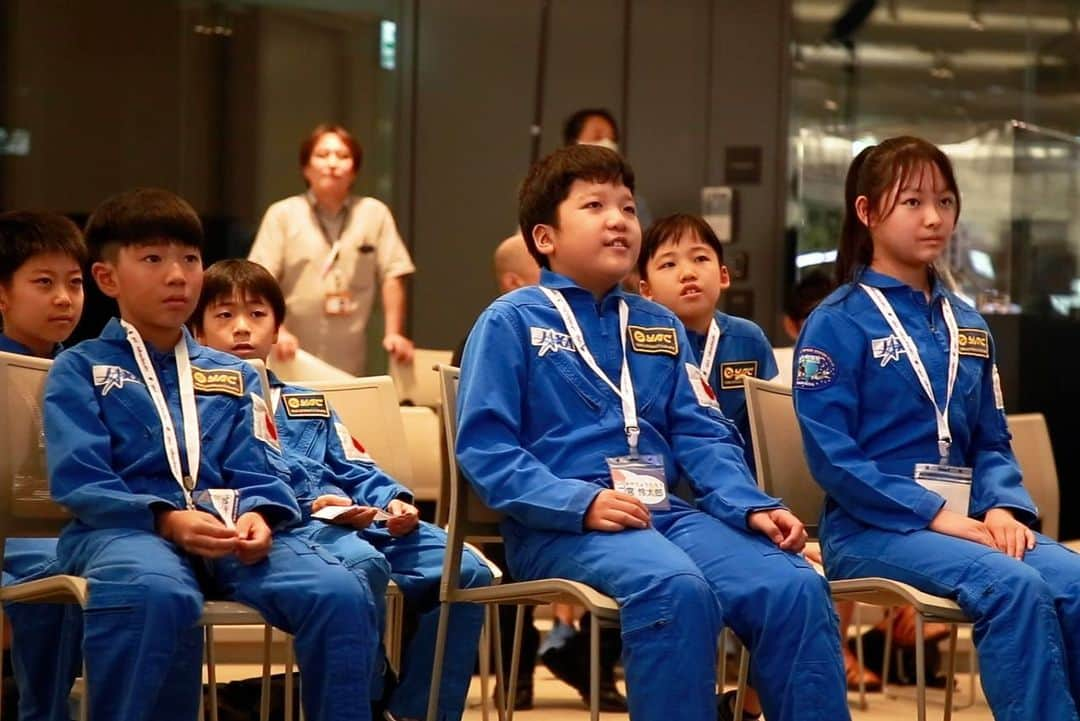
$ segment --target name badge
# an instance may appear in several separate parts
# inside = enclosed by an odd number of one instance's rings
[[[342,291],[338,292],[327,292],[324,299],[324,311],[327,316],[341,316],[350,314],[356,310],[357,304],[353,299],[351,294],[347,291]]]
[[[209,489],[195,494],[194,500],[197,505],[209,505],[214,509],[227,528],[234,529],[238,508],[238,492],[234,489]]]
[[[627,457],[615,457],[606,459],[611,475],[613,488],[617,491],[633,496],[649,507],[665,510],[670,508],[664,469],[662,459],[657,455],[642,455],[635,459]]]
[[[966,516],[968,515],[973,471],[968,467],[921,463],[915,465],[914,474],[914,480],[923,487],[940,495],[945,498],[945,509]]]

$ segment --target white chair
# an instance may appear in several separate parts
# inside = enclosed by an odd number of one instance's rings
[[[277,359],[272,351],[268,360],[268,367],[281,379],[287,382],[306,385],[311,381],[346,381],[355,377],[348,373],[324,361],[303,349],[298,349],[293,359],[286,361]]]
[[[811,539],[817,537],[817,523],[826,495],[814,479],[805,458],[802,439],[789,385],[745,377],[744,386],[759,483],[766,493],[780,498],[805,523]],[[912,605],[916,611],[916,634],[917,718],[922,721],[926,719],[926,686],[924,656],[924,623],[929,620],[951,623],[945,697],[944,721],[951,719],[955,669],[957,624],[970,623],[957,604],[952,600],[923,592],[909,585],[887,578],[869,577],[828,582],[831,594],[838,601],[850,600],[889,608],[900,605]],[[886,635],[882,690],[887,692],[891,645],[891,622]],[[865,708],[865,687],[860,689],[860,704]]]
[[[389,371],[401,401],[438,410],[441,403],[438,381],[438,377],[433,368],[440,364],[450,364],[453,354],[453,350],[444,350],[416,348],[411,363],[400,363],[391,358]]]
[[[1054,540],[1059,540],[1060,526],[1060,493],[1058,476],[1048,429],[1044,416],[1040,413],[1008,414],[1007,421],[1012,437],[1012,449],[1022,470],[1023,484],[1036,504],[1042,524],[1042,532]],[[1080,551],[1080,539],[1060,541],[1072,550]]]
[[[413,476],[409,485],[417,500],[440,503],[440,494],[446,469],[446,461],[442,439],[442,431],[439,413],[427,407],[411,406],[401,406],[399,410],[402,420],[413,472]],[[437,511],[436,520],[440,519]]]

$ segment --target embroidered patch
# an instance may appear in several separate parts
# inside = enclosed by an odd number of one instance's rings
[[[685,366],[691,387],[699,404],[704,407],[709,407],[719,410],[719,405],[715,394],[701,370],[695,364],[687,363]]]
[[[634,351],[644,353],[678,355],[678,343],[677,334],[674,328],[664,327],[645,327],[632,325],[627,328],[631,347]]]
[[[900,355],[906,352],[899,338],[895,335],[889,335],[888,337],[875,339],[871,341],[873,357],[881,360],[881,367],[885,367],[890,361],[899,361]]]
[[[958,340],[959,354],[987,359],[990,357],[989,339],[989,335],[986,330],[975,328],[958,328]]]
[[[206,370],[193,367],[192,372],[193,386],[195,391],[199,393],[218,393],[241,397],[244,393],[244,385],[242,373],[236,369],[218,369]]]
[[[547,328],[530,327],[531,345],[539,347],[538,356],[542,357],[551,352],[557,352],[561,350],[570,351],[575,351],[569,335]]]
[[[335,429],[344,451],[347,460],[356,461],[367,463],[373,463],[373,460],[361,443],[353,437],[343,423],[335,422]]]
[[[829,355],[823,351],[813,348],[804,348],[798,354],[796,365],[796,374],[793,384],[795,388],[813,390],[824,388],[832,384],[836,378],[836,365]]]
[[[319,393],[306,393],[304,394],[284,394],[282,398],[286,414],[290,418],[330,418],[329,407],[324,395]]]
[[[119,366],[107,365],[95,365],[92,367],[93,381],[94,385],[102,388],[101,393],[102,397],[106,396],[112,389],[120,389],[127,383],[143,384],[141,380],[133,373]]]
[[[282,453],[275,424],[271,413],[269,413],[265,402],[259,394],[251,393],[253,408],[253,431],[256,438],[266,444],[279,453]]]
[[[752,361],[739,361],[720,364],[720,384],[722,389],[741,389],[743,386],[743,377],[757,377],[758,361],[750,360]]]
[[[997,365],[994,363],[992,369],[992,380],[995,403],[995,407],[997,410],[1004,411],[1005,406],[1003,397],[1003,393],[1001,388],[1000,377]]]

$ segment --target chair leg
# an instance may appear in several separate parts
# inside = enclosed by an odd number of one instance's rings
[[[502,639],[501,622],[499,613],[500,605],[492,604],[493,621],[492,626],[493,645],[495,658],[496,688],[495,686],[497,712],[499,721],[506,721],[506,679],[503,669]],[[427,721],[436,721],[431,718]]]
[[[889,691],[888,686],[890,675],[892,656],[892,640],[893,618],[893,611],[892,607],[888,607],[885,612],[884,619],[886,630],[883,657],[882,682],[882,692],[884,696],[889,697]]]
[[[440,605],[436,639],[433,658],[433,671],[430,686],[427,713],[427,721],[433,721],[437,718],[439,698],[449,621],[450,604],[444,601]]]
[[[479,646],[479,657],[481,696],[481,705],[482,721],[489,721],[489,694],[491,640],[490,627],[491,621],[490,606],[484,605],[484,623],[481,630]]]
[[[869,707],[866,698],[866,679],[864,657],[864,649],[861,628],[861,612],[859,604],[854,602],[853,619],[856,630],[856,651],[859,668],[859,700],[858,705],[861,710],[865,710]]]
[[[88,712],[89,691],[87,671],[85,658],[82,665],[83,687],[83,692],[79,707],[79,716],[78,721],[88,721],[89,710]]]
[[[599,721],[599,631],[600,625],[594,616],[590,628],[590,721]]]
[[[218,708],[216,673],[216,661],[214,651],[214,628],[212,624],[205,627],[205,653],[209,694],[209,703],[210,721],[219,721]]]
[[[917,692],[917,715],[918,721],[926,721],[926,683],[924,661],[925,663],[924,632],[924,620],[922,614],[916,614],[916,670]]]
[[[285,674],[284,679],[284,700],[285,704],[284,713],[284,717],[285,721],[292,721],[293,717],[294,691],[293,677],[294,657],[294,650],[291,636],[286,642]]]
[[[507,696],[506,721],[512,721],[516,699],[516,682],[520,661],[520,650],[525,609],[525,605],[518,605],[516,610],[514,636],[511,661],[510,674],[508,685],[509,692]]]
[[[726,627],[721,629],[718,640],[717,686],[721,695],[723,693],[726,680],[726,643],[728,631]]]
[[[741,646],[734,714],[735,719],[741,719],[745,705],[745,699],[748,686],[749,650],[743,643]]]
[[[951,624],[949,642],[949,658],[946,681],[944,721],[951,721],[953,706],[953,701],[955,677],[958,628],[956,624]]]
[[[264,625],[263,658],[263,669],[261,686],[260,705],[260,721],[269,721],[270,707],[270,703],[272,647],[272,642],[273,628],[268,624]]]

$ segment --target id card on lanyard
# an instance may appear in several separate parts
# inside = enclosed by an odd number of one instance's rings
[[[320,215],[313,198],[308,197],[312,214],[330,249],[320,270],[320,278],[323,282],[325,291],[324,302],[325,315],[334,316],[348,315],[357,309],[357,304],[347,288],[345,280],[340,270],[336,266],[341,253],[342,244],[341,237],[348,224],[352,210],[352,203],[347,198],[344,216],[335,236],[332,234]]]
[[[620,398],[625,431],[629,452],[627,456],[610,457],[606,459],[610,471],[614,489],[637,498],[650,507],[665,509],[670,507],[667,495],[667,487],[662,459],[655,455],[640,455],[637,450],[640,433],[636,405],[636,400],[626,352],[629,309],[624,299],[619,298],[620,338],[622,350],[622,362],[619,387],[615,385],[600,367],[586,344],[582,330],[569,304],[561,293],[541,285],[541,290],[553,304],[563,321],[575,350],[589,368]]]
[[[920,485],[946,498],[946,509],[967,516],[973,472],[970,467],[949,465],[949,457],[952,441],[948,421],[949,408],[959,367],[959,331],[948,297],[942,297],[942,311],[949,336],[948,364],[946,394],[943,407],[939,406],[927,371],[922,361],[917,345],[907,332],[895,311],[880,289],[866,284],[859,285],[875,304],[901,345],[920,384],[934,409],[937,429],[939,462],[935,464],[918,463],[913,470],[913,478]]]
[[[177,434],[165,396],[145,344],[135,327],[125,321],[121,321],[138,367],[161,423],[164,449],[172,476],[182,490],[187,510],[196,510],[193,492],[197,485],[201,453],[200,428],[192,376],[192,369],[186,339],[182,333],[174,349],[176,359],[186,455],[188,463],[188,473],[184,473]],[[218,489],[210,501],[219,512],[227,527],[233,527],[233,512],[229,510],[236,507],[236,490]]]

